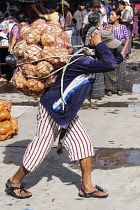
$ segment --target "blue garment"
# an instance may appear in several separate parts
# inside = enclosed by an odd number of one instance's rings
[[[101,61],[97,60],[90,56],[79,56],[78,60],[77,60],[68,66],[65,73],[64,78],[63,89],[64,93],[65,107],[64,111],[62,110],[63,106],[61,105],[63,105],[61,97],[61,80],[62,72],[59,72],[55,83],[54,86],[49,89],[42,97],[40,101],[43,106],[44,106],[56,123],[65,129],[67,128],[70,122],[75,116],[88,94],[90,90],[92,82],[94,81],[94,73],[107,72],[116,69],[117,65],[117,63],[119,63],[123,61],[123,57],[117,49],[114,52],[114,56],[108,48],[104,43],[99,43],[96,47],[96,49],[101,56],[103,60],[104,61]],[[75,58],[71,59],[74,60]]]
[[[72,46],[76,46],[76,31],[74,26],[72,26],[72,31],[71,42]],[[73,53],[76,53],[78,50],[78,48],[74,48],[73,51]]]

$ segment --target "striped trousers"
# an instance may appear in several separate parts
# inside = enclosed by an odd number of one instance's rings
[[[49,152],[54,142],[61,132],[61,128],[52,118],[46,110],[40,103],[39,106],[37,117],[37,131],[35,136],[33,140],[28,146],[25,152],[23,159],[23,166],[29,171],[34,171],[41,163]],[[74,119],[70,122],[69,126],[65,135],[63,144],[68,151],[70,160],[72,161],[79,160],[84,158],[89,157],[94,155],[94,150],[93,145],[84,128],[78,116],[76,115]]]

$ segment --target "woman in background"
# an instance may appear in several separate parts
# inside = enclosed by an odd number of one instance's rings
[[[129,42],[129,36],[128,31],[126,26],[122,24],[120,24],[121,19],[121,11],[118,9],[113,9],[110,14],[110,19],[111,25],[110,30],[112,30],[114,37],[115,38],[122,42],[122,44],[119,48],[120,51],[123,56],[124,59],[122,63],[118,64],[117,69],[109,73],[105,73],[105,90],[107,95],[111,97],[112,93],[116,93],[120,96],[122,96],[125,84],[125,80],[126,64],[125,60],[126,54],[126,50],[128,46]]]
[[[126,5],[124,1],[119,1],[119,8],[121,12],[121,18],[120,16],[121,20],[121,23],[125,25],[127,27],[129,38],[129,43],[126,50],[126,56],[127,60],[129,57],[130,52],[131,54],[131,49],[132,37],[131,22],[133,21],[133,17],[130,12],[130,10],[129,12],[126,8],[125,10]]]
[[[88,98],[91,104],[99,103],[103,103],[105,101],[102,99],[105,95],[105,93],[104,88],[105,90],[104,81],[104,73],[96,73],[95,76],[95,81],[92,83]],[[89,39],[94,31],[97,30],[99,30],[100,26],[100,16],[98,12],[94,12],[88,16],[88,22],[90,23],[86,24],[86,25],[83,30],[83,36],[82,34],[83,40],[83,42],[86,44],[84,45],[89,45]]]

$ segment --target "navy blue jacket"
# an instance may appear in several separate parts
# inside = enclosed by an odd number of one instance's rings
[[[117,68],[117,63],[121,63],[123,61],[123,57],[117,49],[116,48],[113,54],[104,43],[99,43],[96,47],[96,49],[101,56],[102,57],[102,61],[97,60],[90,56],[79,56],[78,60],[77,60],[68,66],[64,75],[63,88],[63,98],[65,102],[65,106],[63,106],[61,94],[61,89],[62,85],[61,83],[62,71],[58,73],[58,75],[55,83],[54,86],[47,90],[40,100],[41,104],[44,106],[56,123],[65,129],[67,128],[70,122],[75,116],[88,94],[90,90],[92,82],[94,81],[95,74],[93,73],[107,72],[112,71]],[[77,59],[77,56],[74,58],[73,59]]]

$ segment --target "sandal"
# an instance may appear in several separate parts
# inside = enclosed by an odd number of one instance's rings
[[[91,99],[89,100],[91,104],[101,104],[105,103],[105,101],[101,99]]]
[[[83,195],[79,193],[78,195],[81,197],[90,198],[91,197],[100,198],[104,198],[108,197],[109,194],[103,195],[99,195],[94,193],[101,192],[106,192],[108,191],[104,191],[100,186],[96,185],[95,186],[97,190],[94,191],[90,193],[86,193],[83,189],[82,187],[81,190],[83,194]]]
[[[26,193],[28,193],[28,192],[24,187],[22,184],[20,187],[12,187],[12,183],[11,183],[10,179],[8,179],[6,184],[6,188],[5,193],[6,191],[7,195],[10,195],[16,198],[21,199],[25,199],[30,197],[33,195],[19,196],[13,191],[19,189],[20,189],[20,192],[23,191]]]

